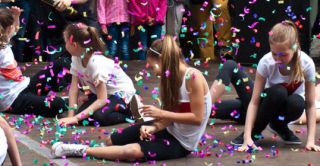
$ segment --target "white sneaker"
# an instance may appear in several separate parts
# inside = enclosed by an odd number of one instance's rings
[[[149,121],[154,120],[154,118],[148,117],[143,117],[143,113],[141,113],[142,109],[143,105],[144,106],[142,102],[141,101],[141,97],[139,95],[135,94],[132,98],[130,104],[130,110],[134,118],[137,123]]]
[[[88,147],[87,145],[75,144],[65,144],[62,142],[56,142],[52,147],[52,154],[54,158],[56,158],[64,156],[73,156],[82,157]]]

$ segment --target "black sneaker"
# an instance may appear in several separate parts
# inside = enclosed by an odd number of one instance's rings
[[[242,146],[242,145],[244,141],[244,132],[242,132],[239,136],[232,140],[230,143],[235,146]],[[258,140],[264,138],[260,135],[258,136],[252,136],[252,139],[255,144],[256,144]]]
[[[294,134],[288,127],[289,126],[282,127],[278,127],[274,126],[271,122],[268,126],[268,130],[272,132],[274,134],[275,134],[279,135],[286,145],[287,144],[292,144],[297,145],[302,144],[302,141],[295,135]]]

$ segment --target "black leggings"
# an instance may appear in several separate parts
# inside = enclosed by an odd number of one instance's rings
[[[126,118],[131,118],[131,113],[128,104],[127,106],[123,99],[116,95],[112,95],[107,99],[111,102],[104,107],[96,111],[89,117],[94,120],[90,121],[89,119],[89,125],[93,125],[98,126],[96,125],[107,126],[126,122]],[[95,94],[91,94],[87,97],[89,97],[88,101],[87,101],[81,105],[77,112],[77,114],[81,112],[91,105],[96,99],[97,101],[97,97]],[[79,123],[82,124],[83,121]]]
[[[260,103],[256,117],[252,134],[255,135],[259,135],[266,127],[270,123],[271,123],[279,128],[287,128],[288,123],[297,119],[301,116],[305,108],[305,102],[304,98],[297,94],[289,95],[287,89],[281,85],[276,85],[269,88],[265,89],[263,93],[265,94]]]
[[[288,94],[287,89],[280,85],[275,86],[271,87],[264,90],[266,96],[261,98],[261,103],[260,103],[254,127],[254,132],[259,133],[266,127],[269,122],[275,123],[278,125],[287,125],[291,121],[298,119],[301,115],[305,107],[305,103],[303,98],[299,95],[295,94],[291,95]],[[220,103],[215,103],[215,114],[214,118],[223,119],[231,119],[243,124],[245,123],[246,114],[249,103],[251,99],[253,87],[253,82],[248,76],[241,68],[239,69],[235,61],[229,60],[224,63],[224,64],[219,73],[216,80],[221,80],[227,87],[231,82],[235,89],[239,97],[238,99],[228,100],[224,100]],[[238,80],[241,80],[240,84]]]
[[[71,75],[64,71],[70,70],[70,60],[67,58],[60,57],[57,61],[49,63],[44,69],[40,71],[31,78],[28,87],[20,93],[6,113],[19,114],[31,114],[40,115],[44,117],[53,117],[59,113],[59,112],[68,111],[65,101],[61,98],[55,95],[55,92],[58,92],[64,89],[71,81]]]
[[[229,60],[224,63],[222,67],[219,71],[218,75],[215,80],[222,80],[222,83],[226,86],[230,86],[230,82],[234,87],[237,93],[239,98],[231,100],[224,100],[220,103],[216,102],[215,105],[215,110],[214,108],[215,113],[214,118],[223,119],[231,119],[236,121],[239,123],[244,124],[246,115],[247,108],[251,99],[253,87],[253,82],[243,70],[243,68],[239,69],[236,62],[232,60]]]

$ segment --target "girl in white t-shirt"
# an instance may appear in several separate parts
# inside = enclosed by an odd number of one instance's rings
[[[147,122],[129,127],[120,132],[112,134],[107,140],[107,147],[89,147],[85,145],[65,144],[61,142],[55,143],[52,147],[53,153],[55,157],[68,156],[82,156],[86,154],[94,157],[112,160],[138,160],[142,159],[149,160],[163,160],[184,157],[196,148],[200,139],[205,131],[211,108],[211,97],[207,83],[201,72],[196,69],[189,67],[184,60],[181,50],[171,36],[165,36],[163,40],[159,39],[153,42],[147,53],[148,68],[152,68],[156,75],[161,76],[160,88],[162,104],[162,109],[151,105],[146,105],[142,107],[142,113],[147,117],[154,117],[156,120],[152,122]]]
[[[74,110],[69,110],[68,117],[59,120],[59,125],[67,125],[76,124],[81,121],[85,124],[83,120],[88,118],[87,122],[96,125],[111,125],[125,122],[127,118],[131,118],[129,104],[136,91],[132,81],[125,73],[117,62],[104,56],[104,51],[105,45],[100,39],[97,30],[93,27],[88,26],[82,23],[78,23],[74,24],[69,24],[66,28],[64,32],[65,47],[72,56],[72,60],[70,72],[72,75],[72,79],[69,94],[69,106]],[[89,99],[78,109],[77,106],[77,100],[79,89],[82,89]]]
[[[62,58],[58,58],[55,62],[51,62],[31,78],[23,76],[23,75],[15,59],[9,42],[14,33],[19,27],[19,18],[21,9],[15,7],[9,8],[0,8],[0,86],[0,112],[3,112],[15,114],[29,114],[40,115],[46,117],[54,117],[60,112],[67,111],[68,109],[64,100],[53,93],[50,92],[54,91],[56,92],[67,86],[71,79],[71,75],[67,74],[70,64],[67,59]]]
[[[315,144],[316,121],[315,96],[315,66],[313,61],[310,57],[300,50],[300,46],[298,38],[298,31],[293,22],[289,21],[284,21],[275,25],[270,31],[269,40],[271,51],[265,55],[259,62],[257,69],[252,96],[247,111],[244,133],[231,141],[232,144],[240,146],[237,150],[244,151],[251,147],[256,148],[255,141],[262,137],[261,132],[266,128],[268,124],[271,131],[277,134],[288,144],[302,144],[301,140],[288,128],[288,123],[299,118],[306,108],[307,119],[308,123],[307,125],[308,129],[307,141],[305,146],[307,150],[311,150],[320,151],[320,147]]]
[[[2,165],[6,157],[7,152],[8,153],[11,161],[11,164],[15,166],[20,166],[22,165],[19,152],[18,149],[15,138],[13,134],[12,130],[6,121],[0,116],[0,157],[0,165]]]

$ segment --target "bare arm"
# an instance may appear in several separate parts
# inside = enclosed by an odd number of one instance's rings
[[[204,103],[205,89],[207,88],[207,91],[210,91],[207,87],[204,87],[204,83],[205,79],[204,78],[200,72],[196,71],[197,72],[194,72],[195,79],[193,79],[187,80],[187,88],[190,93],[189,92],[190,104],[191,112],[185,113],[174,112],[170,111],[162,110],[153,106],[148,105],[144,106],[142,113],[144,113],[144,116],[157,118],[161,119],[165,119],[169,121],[180,123],[198,125],[200,125],[202,122],[204,114]]]
[[[76,76],[72,75],[72,79],[71,84],[69,91],[69,109],[71,110],[68,110],[68,117],[70,117],[74,116],[75,110],[79,109],[78,108],[77,104],[78,92],[79,91],[78,88],[79,78]]]
[[[311,81],[306,81],[305,84],[306,92],[305,90],[306,104],[307,126],[308,130],[307,141],[307,147],[308,149],[308,145],[314,145],[315,143],[316,124],[316,117],[315,100],[315,86],[313,82]],[[311,150],[310,148],[309,150]]]
[[[18,149],[15,138],[10,127],[5,120],[1,117],[0,118],[0,126],[3,130],[6,136],[8,145],[8,152],[12,165],[16,166],[20,166],[22,165],[19,152]]]
[[[257,71],[256,75],[253,92],[253,94],[247,110],[245,125],[244,132],[244,139],[251,139],[251,136],[253,127],[256,117],[257,112],[261,98],[260,96],[264,88],[265,84],[265,78],[263,78]]]
[[[105,83],[101,81],[100,82],[96,88],[97,96],[97,100],[95,101],[88,107],[84,110],[78,114],[76,116],[77,119],[80,120],[84,119],[92,115],[92,113],[105,106],[107,102],[106,103],[107,95],[107,88]]]

